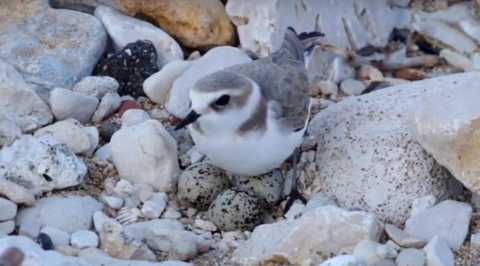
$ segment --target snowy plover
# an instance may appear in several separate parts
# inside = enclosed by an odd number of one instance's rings
[[[213,164],[235,174],[248,176],[266,173],[280,166],[294,151],[301,143],[308,123],[310,112],[310,99],[307,94],[308,82],[304,65],[304,45],[293,29],[287,29],[281,48],[270,56],[248,63],[233,66],[207,76],[197,81],[190,93],[191,103],[191,111],[185,119],[177,125],[176,129],[187,126],[194,141],[199,151],[207,156]]]

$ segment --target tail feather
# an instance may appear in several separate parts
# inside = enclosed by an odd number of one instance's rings
[[[296,32],[294,28],[290,26],[286,30],[283,43],[281,49],[288,51],[291,56],[300,61],[304,62],[304,52],[310,50],[312,45],[315,45],[315,41],[320,37],[324,37],[324,34],[320,32],[303,32],[299,34]]]

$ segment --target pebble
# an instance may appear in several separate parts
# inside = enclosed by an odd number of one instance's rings
[[[102,121],[106,118],[114,113],[120,108],[121,104],[121,97],[116,93],[107,93],[102,97],[97,109],[93,115],[92,120],[94,122],[98,123]]]
[[[425,240],[412,236],[393,225],[389,224],[385,224],[385,230],[388,236],[397,244],[402,247],[407,248],[420,248],[424,247],[427,243]]]
[[[149,200],[145,201],[141,210],[144,217],[151,219],[159,218],[161,214],[165,209],[167,205],[168,201],[168,197],[166,193],[160,192],[159,193],[155,193],[151,196]]]
[[[76,92],[61,88],[55,88],[50,94],[50,106],[54,115],[57,120],[63,120],[69,118],[73,118],[84,124],[90,121],[90,119],[96,110],[98,105],[99,101],[96,97],[84,95]]]
[[[102,194],[101,198],[108,206],[114,209],[119,209],[123,206],[124,202],[125,201],[121,198],[113,196],[103,195]]]
[[[244,230],[251,230],[258,224],[261,222],[263,212],[260,200],[251,196],[245,192],[230,190],[226,190],[218,195],[216,199],[213,201],[208,210],[208,219],[216,225],[221,231]]]
[[[448,242],[440,237],[434,236],[425,247],[424,250],[426,254],[427,266],[454,266],[454,255],[450,249]]]
[[[161,218],[170,219],[176,220],[182,217],[182,215],[179,211],[174,208],[170,207],[167,207],[167,208],[163,214]]]
[[[394,76],[395,78],[407,80],[414,81],[426,79],[429,76],[423,71],[418,69],[410,68],[401,68],[403,69],[399,69],[394,72]]]
[[[10,120],[5,119],[0,121],[0,147],[5,146],[11,145],[12,143],[22,135],[22,131],[18,125],[17,127],[17,124]]]
[[[70,241],[72,246],[78,248],[82,249],[85,248],[94,248],[98,246],[99,242],[98,236],[94,232],[87,230],[82,230],[72,233]]]
[[[0,198],[0,221],[4,221],[12,219],[17,215],[17,204],[9,200],[2,198]]]
[[[386,260],[394,259],[398,256],[397,251],[392,247],[388,245],[383,245],[371,240],[363,240],[356,245],[354,250],[353,255],[363,261],[368,265],[383,265],[379,263]]]
[[[336,96],[338,93],[338,87],[336,83],[326,80],[328,81],[320,81],[315,84],[317,86],[320,88],[320,92],[324,95],[328,96],[331,95]]]
[[[116,220],[110,217],[109,217],[101,211],[96,211],[93,216],[93,222],[95,230],[99,233],[102,231],[104,224],[108,223],[111,224],[119,226],[121,226]]]
[[[217,231],[217,228],[214,223],[210,222],[210,221],[199,219],[195,219],[194,224],[194,226],[202,230],[210,232],[214,232]]]
[[[112,94],[117,92],[119,84],[114,78],[107,76],[87,76],[77,83],[75,85],[72,89],[72,91],[80,93],[89,96],[95,97],[99,99],[99,100],[103,98],[108,93]]]
[[[150,119],[150,117],[148,113],[143,110],[139,109],[130,109],[126,111],[122,115],[121,119],[122,123],[122,127],[134,126],[142,123]]]
[[[57,142],[67,145],[68,148],[75,153],[78,154],[86,153],[94,148],[95,143],[91,143],[90,137],[85,127],[83,127],[81,123],[73,118],[68,118],[70,119],[63,120],[42,128],[36,131],[34,135],[36,137],[41,136],[47,134],[51,134]]]
[[[107,143],[96,150],[95,154],[95,158],[101,161],[106,161],[113,162],[113,157],[111,147],[112,146],[108,143]]]
[[[98,128],[101,137],[104,141],[108,142],[110,141],[113,134],[121,128],[121,125],[119,121],[111,120],[107,120],[100,124],[100,125]]]
[[[428,195],[428,196],[418,198],[414,200],[413,200],[410,214],[410,218],[420,213],[425,211],[430,208],[434,206],[437,201],[436,197],[432,195]]]
[[[15,229],[15,222],[12,220],[8,220],[10,221],[6,221],[0,222],[0,232],[9,235],[7,234],[11,234]]]
[[[229,179],[224,170],[207,163],[198,163],[190,166],[181,173],[178,180],[178,191],[177,195],[178,199],[200,210],[206,210],[215,198],[216,198],[218,194],[227,189],[230,185]]]
[[[108,76],[115,78],[119,82],[118,94],[122,96],[125,95],[130,95],[134,97],[144,96],[142,85],[145,79],[159,70],[157,63],[157,53],[153,44],[149,41],[138,40],[138,41],[127,44],[122,50],[114,54],[110,54],[99,62],[95,68],[94,74]]]
[[[360,80],[368,82],[379,82],[383,81],[384,77],[381,71],[379,70],[375,67],[371,65],[362,65],[358,71],[357,75]]]
[[[422,212],[410,218],[406,222],[405,231],[409,234],[427,241],[431,240],[433,237],[437,236],[441,237],[447,241],[452,249],[456,250],[460,248],[464,241],[467,235],[472,214],[472,208],[469,204],[451,200],[446,200],[425,211]]]
[[[47,226],[42,228],[40,232],[45,234],[48,235],[52,242],[55,247],[62,246],[68,246],[70,242],[70,234],[62,230],[58,229],[54,227]]]
[[[396,262],[397,266],[424,266],[426,263],[426,255],[424,251],[412,248],[408,248],[401,251],[396,259]]]
[[[340,89],[346,94],[350,96],[356,96],[361,95],[364,90],[366,89],[366,85],[361,81],[353,79],[347,79],[343,81],[342,81],[340,85]]]

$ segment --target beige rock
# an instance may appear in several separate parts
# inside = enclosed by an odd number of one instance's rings
[[[193,48],[204,48],[212,46],[231,44],[234,40],[235,36],[234,28],[225,11],[225,6],[218,0],[120,0],[121,5],[127,14],[134,15],[134,14],[146,16],[152,21],[182,43],[185,46]]]

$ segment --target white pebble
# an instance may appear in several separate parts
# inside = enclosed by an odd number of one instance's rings
[[[111,196],[106,195],[102,195],[102,200],[110,207],[114,209],[120,209],[123,205],[124,201],[122,198]]]
[[[315,85],[319,86],[320,90],[323,95],[337,95],[338,93],[338,88],[337,84],[331,81],[320,81]]]
[[[160,192],[161,193],[157,193],[153,194],[149,200],[145,201],[141,210],[144,216],[151,219],[158,218],[164,210],[166,206],[168,201],[168,197],[166,193]]]
[[[345,79],[340,85],[341,90],[346,94],[350,96],[354,96],[361,95],[364,90],[366,89],[366,85],[361,81],[352,79]]]
[[[162,217],[168,219],[178,219],[182,217],[181,213],[176,210],[176,209],[169,207],[168,206],[165,212],[164,212]]]
[[[212,232],[217,231],[217,227],[212,222],[205,220],[200,219],[196,219],[194,222],[194,226],[200,229],[205,231]]]
[[[67,246],[69,245],[70,235],[66,232],[57,228],[46,226],[48,227],[43,227],[40,232],[45,234],[49,236],[53,243],[55,247],[60,246]]]
[[[109,217],[101,211],[96,211],[93,216],[93,222],[95,230],[100,233],[102,231],[103,227],[104,224],[109,223],[121,226],[119,222],[114,219]]]
[[[117,182],[114,188],[115,193],[122,195],[128,195],[132,193],[134,189],[133,185],[128,181],[124,179],[121,179],[121,180]]]
[[[122,127],[134,126],[135,125],[140,124],[150,119],[150,117],[148,113],[140,109],[129,109],[123,114],[121,119]]]
[[[94,232],[87,230],[82,230],[75,232],[71,235],[71,239],[70,241],[72,246],[78,248],[82,249],[83,248],[87,248],[91,247],[94,248],[98,246],[98,241],[99,243],[98,237]]]

